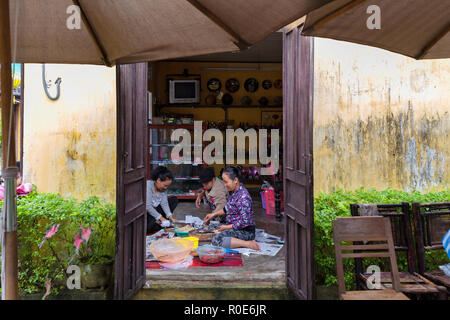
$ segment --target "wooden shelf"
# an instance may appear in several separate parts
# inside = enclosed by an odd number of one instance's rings
[[[203,162],[185,161],[167,160],[150,160],[150,164],[165,165],[183,165],[183,164],[195,166],[200,166],[204,164]]]
[[[169,193],[168,196],[175,196],[179,199],[188,200],[196,199],[198,195],[198,192],[193,192],[196,194],[192,195],[186,193],[182,194]]]
[[[155,107],[159,109],[166,107],[183,108],[219,108],[223,109],[242,108],[246,108],[246,109],[250,108],[269,109],[273,109],[282,108],[282,106],[273,106],[267,105],[269,106],[255,105],[249,105],[251,106],[243,105],[190,105],[192,104],[187,105],[183,105],[175,104],[177,105],[163,104],[155,105]]]
[[[198,181],[201,179],[198,177],[175,177],[174,180],[185,181]]]

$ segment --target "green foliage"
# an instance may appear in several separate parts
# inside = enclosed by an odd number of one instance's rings
[[[70,264],[76,264],[80,262],[86,262],[92,264],[107,262],[113,260],[115,248],[115,206],[101,201],[95,196],[79,203],[74,199],[64,199],[56,194],[37,193],[34,189],[27,197],[18,197],[17,204],[18,245],[19,267],[19,289],[21,293],[32,293],[45,291],[45,284],[48,279],[52,281],[52,293],[56,293],[65,286],[68,263],[75,253],[74,240],[75,235],[79,232],[80,226],[92,228],[92,233],[87,245],[90,250],[88,251],[86,245],[80,249],[79,254]],[[39,246],[48,228],[59,223],[59,228],[55,235],[45,241],[39,250]],[[4,204],[1,200],[0,207]]]
[[[92,233],[87,244],[84,241],[79,252],[79,261],[86,264],[99,264],[112,262],[115,254],[115,226],[116,228],[115,206],[108,204],[103,204],[97,197],[92,197],[79,204],[75,221],[87,229],[89,225],[92,229]]]
[[[350,203],[371,203],[386,204],[406,202],[410,203],[415,202],[438,202],[449,201],[450,197],[450,190],[423,194],[419,191],[409,192],[387,189],[383,191],[362,188],[348,193],[341,190],[328,194],[321,193],[314,198],[314,213],[315,263],[316,283],[329,286],[337,283],[334,245],[332,229],[332,221],[338,217],[351,216],[350,209]],[[436,268],[438,266],[449,262],[444,250],[426,254],[427,263],[431,267]],[[354,288],[354,261],[351,259],[343,259],[344,265],[345,279],[349,288]],[[364,259],[365,266],[372,264],[380,265],[381,270],[389,270],[388,261],[384,259]],[[407,266],[406,255],[397,255],[397,262],[400,271],[407,271]]]

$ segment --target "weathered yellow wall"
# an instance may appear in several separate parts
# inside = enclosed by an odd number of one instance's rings
[[[42,64],[26,64],[25,71],[24,139],[24,181],[36,184],[39,192],[56,192],[65,197],[72,197],[82,200],[90,196],[96,196],[115,204],[116,176],[116,81],[115,68],[77,65],[46,65],[47,80],[55,81],[58,76],[62,78],[60,98],[54,102],[47,98],[42,85]],[[49,90],[52,95],[57,91],[53,85]]]
[[[314,157],[315,193],[332,191],[340,188],[348,190],[364,186],[379,189],[390,187],[395,189],[428,191],[434,189],[447,189],[450,184],[450,59],[442,60],[418,61],[379,49],[326,39],[315,38],[314,145]]]

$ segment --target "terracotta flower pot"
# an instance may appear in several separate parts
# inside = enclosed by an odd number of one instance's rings
[[[112,262],[108,263],[102,264],[92,264],[94,265],[86,264],[80,264],[81,274],[81,283],[82,287],[88,289],[99,288],[104,289],[109,285],[113,266]]]

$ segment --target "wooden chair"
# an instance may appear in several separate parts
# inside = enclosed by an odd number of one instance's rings
[[[397,254],[405,253],[407,261],[408,272],[399,272],[401,287],[401,291],[409,295],[413,295],[417,298],[422,298],[422,296],[433,296],[443,300],[447,300],[447,292],[445,287],[439,286],[417,273],[417,263],[412,232],[411,221],[411,217],[409,203],[405,202],[399,204],[377,204],[378,215],[389,218],[391,223],[394,248]],[[367,289],[366,283],[371,274],[365,273],[363,267],[361,258],[355,258],[355,276],[358,290]],[[392,288],[392,280],[389,272],[381,272],[381,279],[383,288]],[[350,209],[352,216],[361,216],[360,204],[351,204]]]
[[[340,299],[345,300],[409,300],[407,296],[400,292],[400,281],[392,236],[390,220],[388,218],[374,216],[376,217],[344,217],[333,220],[333,229],[338,282],[339,293]],[[343,258],[390,258],[391,269],[392,289],[372,290],[346,291],[345,281],[344,279]],[[342,241],[347,242],[377,241],[377,244],[343,245]],[[351,251],[349,254],[343,251]]]
[[[440,270],[429,270],[426,264],[425,253],[434,251],[435,250],[443,250],[442,239],[444,235],[450,228],[450,202],[432,203],[421,203],[413,202],[412,207],[414,222],[415,235],[418,264],[418,272],[426,278],[439,285],[444,286],[447,290],[447,294],[450,294],[450,277]]]

